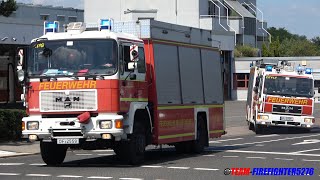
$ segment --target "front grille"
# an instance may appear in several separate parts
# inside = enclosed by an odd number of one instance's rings
[[[273,111],[271,112],[275,113],[288,114],[301,114],[302,112],[302,107],[300,106],[284,105],[273,105]]]
[[[60,91],[41,91],[40,94],[40,111],[43,112],[51,112],[72,111],[93,111],[97,110],[97,91],[95,90],[62,90]]]

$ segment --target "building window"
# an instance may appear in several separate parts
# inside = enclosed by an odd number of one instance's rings
[[[213,3],[209,1],[208,4],[209,2],[208,7],[208,15],[216,15],[216,11],[215,4],[213,4]]]
[[[69,16],[68,19],[69,22],[77,22],[77,17],[75,16]]]
[[[234,84],[233,88],[236,89],[246,89],[248,88],[249,80],[249,73],[236,73],[234,74],[234,78],[233,80]]]
[[[65,16],[63,15],[57,15],[57,21],[61,22],[65,22]]]
[[[314,83],[314,88],[319,88],[320,86],[320,80],[315,80]]]
[[[40,20],[46,21],[49,20],[49,14],[40,14]]]

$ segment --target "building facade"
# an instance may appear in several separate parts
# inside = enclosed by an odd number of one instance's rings
[[[0,16],[0,102],[7,101],[12,102],[20,99],[21,89],[18,84],[15,75],[16,63],[14,62],[17,47],[26,45],[30,44],[31,40],[42,35],[43,35],[43,27],[44,21],[60,21],[60,27],[63,31],[63,24],[76,21],[83,21],[84,11],[78,9],[58,7],[27,4],[23,4],[17,3],[18,9],[14,12],[8,17]]]
[[[264,29],[268,25],[257,18],[256,0],[151,0],[108,0],[107,3],[103,0],[84,0],[84,6],[85,10],[84,19],[86,23],[97,23],[99,18],[112,18],[116,21],[134,21],[147,18],[165,22],[204,29],[212,31],[212,45],[221,49],[221,61],[223,65],[224,79],[225,99],[232,99],[232,67],[234,63],[233,58],[233,52],[236,44],[247,44],[256,47],[261,47],[263,43],[259,40],[267,40],[268,34]]]

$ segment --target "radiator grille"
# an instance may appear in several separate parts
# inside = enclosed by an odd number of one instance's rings
[[[72,111],[93,111],[97,110],[97,91],[95,90],[64,90],[62,91],[41,91],[40,94],[40,111],[43,112],[51,112]]]

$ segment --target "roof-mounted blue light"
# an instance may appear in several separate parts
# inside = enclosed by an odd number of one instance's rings
[[[111,30],[112,28],[112,19],[100,19],[99,30]]]
[[[269,65],[267,65],[265,69],[267,70],[265,71],[268,71],[272,72],[273,66]]]
[[[51,22],[45,21],[44,24],[44,34],[51,32],[51,33],[55,33],[59,32],[59,22],[57,21]]]
[[[305,74],[312,74],[312,68],[306,68],[305,70]]]

